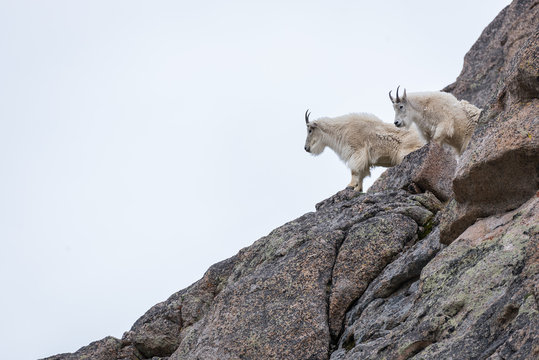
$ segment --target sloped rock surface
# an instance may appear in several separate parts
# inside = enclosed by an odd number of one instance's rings
[[[101,360],[105,360],[116,359],[118,355],[119,351],[121,347],[121,341],[113,337],[107,337],[101,340],[93,342],[87,346],[80,348],[76,353],[70,354],[61,354],[57,355],[47,358],[47,360],[80,360],[84,359]]]
[[[345,190],[326,203],[319,206],[317,212],[309,214],[276,230],[239,254],[235,269],[226,287],[216,298],[212,309],[197,326],[193,327],[171,359],[279,359],[327,359],[329,355],[332,330],[334,335],[338,334],[347,306],[366,288],[357,270],[349,267],[347,260],[364,251],[364,260],[368,260],[372,266],[368,275],[375,274],[408,242],[415,240],[420,225],[411,217],[414,213],[410,208],[418,207],[420,212],[428,212],[428,218],[434,215],[412,196],[403,191],[379,193],[374,196],[361,195]],[[404,238],[395,234],[393,241],[377,244],[367,234],[381,233],[388,235],[386,226],[389,221]],[[339,296],[343,288],[358,295],[347,297],[348,301],[341,301]]]
[[[203,317],[213,303],[214,298],[221,290],[231,273],[236,257],[233,257],[214,265],[206,272],[203,278],[188,288],[173,295],[166,301],[158,304],[151,308],[146,314],[136,321],[131,330],[125,333],[122,339],[122,349],[119,354],[119,359],[148,358],[156,356],[170,356],[178,347],[182,340],[182,329],[190,327]]]
[[[359,194],[348,189],[317,205],[318,211],[307,214],[275,230],[232,258],[213,266],[199,282],[173,295],[166,301],[155,306],[139,319],[116,345],[115,352],[109,359],[149,359],[153,357],[164,357],[173,359],[328,359],[332,346],[337,340],[347,309],[362,294],[369,284],[404,248],[408,248],[427,232],[426,225],[430,224],[441,204],[432,194],[411,194],[401,190],[388,191],[375,194]],[[82,359],[79,352],[54,359]]]

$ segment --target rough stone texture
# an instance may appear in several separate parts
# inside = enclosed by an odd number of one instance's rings
[[[485,359],[489,357],[507,359],[536,359],[539,355],[539,315],[538,306],[539,294],[537,286],[539,278],[539,197],[534,197],[516,211],[478,221],[449,246],[437,254],[422,270],[418,281],[412,276],[394,292],[384,291],[361,300],[348,315],[346,329],[331,359]],[[387,282],[388,275],[392,270],[382,273],[373,283],[375,288],[379,282]]]
[[[376,217],[358,224],[351,228],[345,241],[341,247],[333,270],[332,289],[329,302],[330,326],[331,335],[336,338],[340,333],[345,313],[351,305],[367,287],[374,278],[403,248],[407,243],[417,237],[418,225],[411,219],[402,215],[394,214],[389,214]]]
[[[121,346],[120,340],[113,337],[107,337],[101,340],[93,342],[87,346],[83,347],[76,352],[72,354],[61,354],[46,358],[45,360],[80,360],[84,359],[101,360],[107,360],[116,359]]]
[[[365,194],[346,189],[316,205],[316,210],[280,227],[229,259],[212,266],[201,280],[151,308],[120,340],[109,337],[91,344],[74,353],[52,356],[48,360],[299,359],[539,359],[539,195],[537,191],[537,108],[538,70],[537,29],[539,1],[520,1],[516,0],[497,17],[466,56],[464,70],[450,90],[458,96],[485,108],[471,143],[461,158],[456,171],[454,198],[443,209],[443,202],[453,196],[448,190],[454,167],[443,159],[445,151],[430,144],[411,154],[402,164],[390,170]]]
[[[505,62],[501,72],[493,70],[496,74],[499,83],[495,89],[495,95],[487,105],[468,147],[463,154],[457,167],[453,186],[455,200],[448,206],[442,219],[441,240],[446,245],[452,241],[478,218],[514,209],[527,200],[539,187],[539,30],[539,6],[531,6],[539,3],[530,1],[516,1],[498,17],[503,19],[512,18],[515,9],[525,8],[529,10],[515,26],[507,29],[509,39],[515,39],[510,51],[512,58]],[[499,31],[507,27],[507,23],[495,21],[501,27]],[[529,30],[534,28],[535,32],[528,36]],[[528,14],[536,14],[531,19]]]
[[[358,301],[350,315],[353,316],[359,312],[363,311],[368,304],[375,299],[380,298],[385,298],[398,290],[405,283],[418,280],[422,269],[443,247],[439,242],[439,229],[437,228],[426,237],[407,250],[399,257],[385,268],[375,281],[371,282],[367,289]]]
[[[328,307],[328,299],[336,299],[343,285],[363,280],[358,274],[361,270],[348,268],[346,260],[357,255],[356,251],[371,251],[369,255],[364,253],[364,259],[374,265],[368,276],[382,270],[385,258],[389,259],[406,243],[406,238],[394,236],[394,246],[381,242],[377,244],[365,234],[383,234],[390,237],[383,225],[394,222],[394,230],[410,239],[417,237],[418,225],[412,217],[422,220],[421,213],[428,213],[427,219],[434,215],[415,198],[422,197],[428,202],[428,195],[411,195],[401,191],[380,193],[372,196],[362,195],[345,190],[318,206],[318,212],[309,214],[276,230],[239,254],[237,264],[227,286],[216,298],[213,308],[196,328],[192,329],[171,359],[327,359],[331,350],[330,325],[336,324],[335,335],[339,332],[347,305]],[[357,295],[346,298],[351,304],[359,295],[361,285],[351,287]],[[418,212],[411,211],[415,207],[421,208]]]
[[[460,99],[464,99],[480,108],[485,108],[499,92],[499,87],[503,85],[506,73],[512,68],[512,61],[516,53],[538,28],[539,8],[537,0],[515,0],[508,6],[485,28],[480,37],[465,56],[463,68],[456,82],[446,87],[443,91],[450,92]]]
[[[452,150],[441,147],[434,143],[430,143],[417,150],[407,155],[402,163],[398,166],[390,168],[384,172],[374,184],[369,188],[368,192],[373,193],[390,189],[403,189],[413,193],[418,193],[429,191],[443,201],[447,200],[453,196],[452,183],[456,166],[455,154]]]
[[[131,359],[136,358],[150,358],[154,356],[169,356],[177,349],[181,342],[183,334],[180,330],[190,327],[205,315],[212,303],[214,298],[222,289],[232,270],[237,257],[233,257],[214,265],[206,272],[203,278],[188,288],[174,294],[166,301],[155,305],[134,324],[130,331],[125,333],[122,339],[122,348],[119,358]]]

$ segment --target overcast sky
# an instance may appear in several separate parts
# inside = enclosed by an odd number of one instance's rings
[[[462,70],[463,58],[484,28],[509,1],[162,1],[44,1],[0,0],[0,277],[2,292],[0,297],[2,358],[26,360],[72,351],[108,335],[119,337],[150,307],[199,279],[210,265],[231,256],[280,225],[314,209],[316,203],[344,188],[350,180],[349,171],[329,149],[316,158],[302,150],[306,134],[303,113],[310,107],[313,118],[370,111],[390,123],[394,116],[387,92],[401,84],[409,91],[438,90],[453,82]],[[368,187],[380,171],[364,182]]]

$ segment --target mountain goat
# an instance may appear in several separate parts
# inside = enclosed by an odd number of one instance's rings
[[[401,99],[398,93],[399,88],[398,86],[395,100],[389,91],[389,96],[395,111],[395,117],[394,124],[398,127],[405,126],[408,130],[412,122],[416,124],[425,140],[435,142],[439,145],[446,143],[455,149],[460,156],[470,141],[470,140],[478,120],[481,110],[465,100],[459,101],[451,94],[443,92],[422,92],[406,94],[406,88]]]
[[[352,179],[348,186],[352,187],[357,191],[362,191],[363,178],[370,175],[370,167],[375,166],[391,167],[400,163],[407,154],[418,149],[424,145],[414,131],[399,129],[390,124],[384,123],[374,115],[366,113],[355,113],[334,118],[324,117],[309,122],[309,110],[304,114],[308,132],[304,149],[315,156],[322,153],[326,146],[332,149],[347,165],[351,169]]]

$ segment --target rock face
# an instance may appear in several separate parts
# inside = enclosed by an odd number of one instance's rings
[[[54,356],[47,358],[49,360],[77,360],[82,359],[103,360],[116,359],[117,354],[121,347],[121,343],[118,339],[111,337],[107,337],[99,341],[94,342],[80,349],[74,354],[62,354]]]
[[[479,38],[464,58],[463,69],[456,82],[446,87],[443,91],[450,92],[458,98],[466,100],[480,108],[485,108],[498,93],[508,72],[513,66],[513,62],[516,54],[523,46],[530,36],[537,32],[538,28],[537,19],[539,15],[538,1],[534,0],[516,0],[503,10],[484,30]]]
[[[454,196],[452,188],[452,180],[456,167],[455,153],[448,149],[441,147],[434,143],[429,143],[420,149],[407,155],[400,165],[386,170],[372,186],[368,190],[369,193],[375,193],[384,190],[396,188],[406,190],[412,193],[421,193],[427,191],[431,192],[443,202]]]
[[[376,279],[347,316],[346,330],[340,340],[338,350],[332,354],[331,359],[481,359],[531,359],[539,356],[539,314],[537,308],[539,261],[539,198],[535,197],[518,209],[499,217],[495,216],[478,221],[448,247],[441,251],[423,268],[419,277],[403,276],[401,287],[384,290],[392,276],[406,271],[400,269],[410,263],[395,264]],[[430,248],[436,251],[436,244],[427,245],[434,240],[427,238],[402,256],[409,257],[420,248]]]
[[[402,164],[387,171],[365,194],[346,189],[316,205],[316,210],[278,228],[232,257],[212,266],[199,281],[148,310],[121,339],[109,337],[91,344],[74,353],[52,356],[48,360],[243,359],[535,359],[539,358],[539,277],[538,106],[538,1],[516,0],[497,17],[466,56],[464,68],[456,83],[445,88],[485,109],[470,145],[456,165],[453,154],[431,144],[409,155]]]
[[[538,188],[539,182],[539,34],[538,26],[539,5],[537,1],[523,1],[514,2],[500,14],[494,22],[485,31],[476,46],[486,47],[487,55],[468,56],[463,73],[459,78],[466,78],[466,70],[484,67],[483,61],[492,62],[494,54],[506,54],[507,58],[496,60],[501,69],[481,75],[493,83],[488,87],[491,101],[486,104],[470,144],[463,154],[457,167],[453,187],[455,200],[445,213],[442,223],[441,239],[443,243],[448,244],[452,241],[478,218],[515,209],[532,196]],[[463,97],[485,96],[486,90],[482,86],[466,89],[463,84],[466,80],[457,81],[455,90]],[[501,43],[498,42],[500,34],[504,34]],[[522,11],[521,17],[515,18]],[[497,30],[491,27],[497,25]]]

